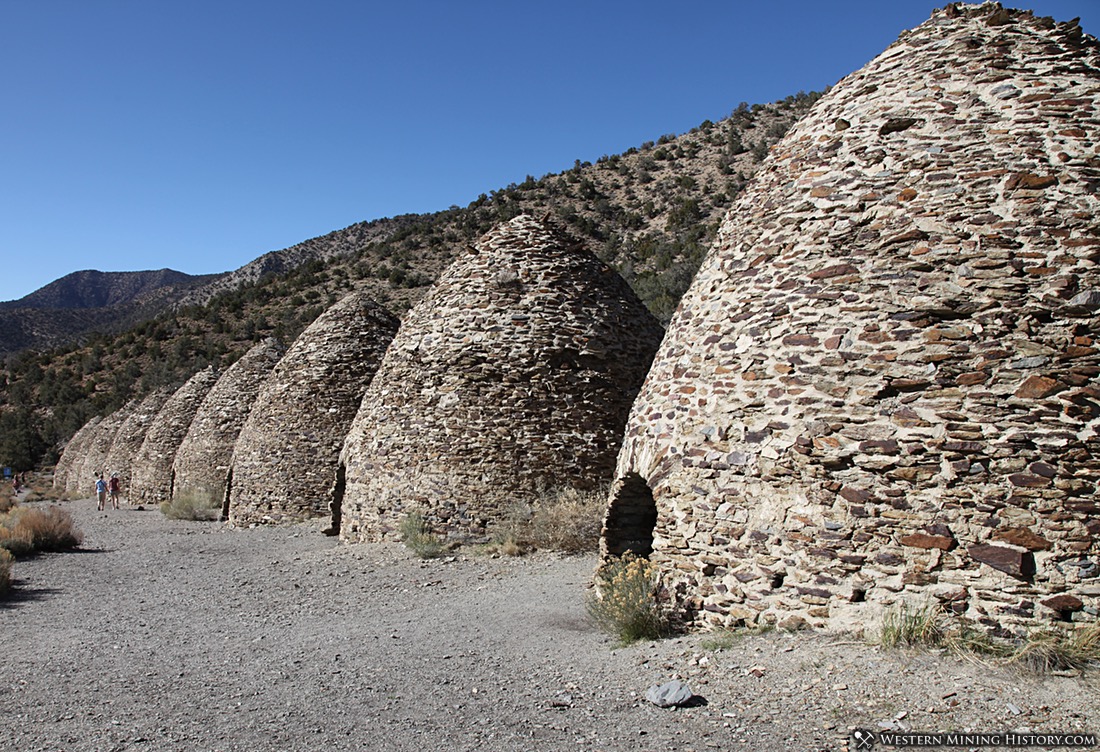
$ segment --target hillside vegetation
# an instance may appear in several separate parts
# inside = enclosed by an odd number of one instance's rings
[[[455,254],[498,223],[523,213],[550,217],[619,271],[656,316],[667,322],[714,236],[720,219],[772,146],[820,95],[800,93],[770,105],[739,105],[729,117],[717,123],[706,121],[685,135],[666,135],[619,155],[601,157],[595,164],[577,161],[571,169],[514,184],[478,197],[466,207],[361,223],[265,256],[194,291],[180,304],[119,334],[91,334],[78,345],[41,352],[27,351],[7,359],[0,374],[0,463],[23,469],[53,462],[65,441],[94,414],[106,414],[160,386],[179,384],[205,365],[227,367],[263,336],[275,335],[289,342],[324,310],[353,289],[364,289],[399,316],[415,303]]]

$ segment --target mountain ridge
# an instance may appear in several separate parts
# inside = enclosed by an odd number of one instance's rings
[[[66,345],[79,340],[91,331],[118,332],[155,315],[182,299],[190,291],[209,284],[222,275],[191,275],[165,268],[157,270],[113,272],[85,270],[70,273],[17,300],[0,302],[0,356],[29,349],[38,350]]]
[[[75,271],[57,279],[19,299],[0,302],[0,310],[31,309],[90,308],[104,307],[140,301],[166,287],[185,285],[198,281],[204,284],[221,274],[191,275],[166,268],[155,270],[108,272],[91,269]]]

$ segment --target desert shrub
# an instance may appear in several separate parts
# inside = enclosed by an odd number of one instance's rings
[[[75,527],[71,516],[68,511],[56,506],[30,508],[23,506],[19,506],[9,512],[2,526],[7,529],[8,540],[25,553],[61,551],[78,547],[83,539],[82,533]],[[22,555],[5,544],[2,546],[15,555]],[[31,551],[25,551],[25,541],[29,538]]]
[[[621,646],[643,639],[655,639],[671,634],[671,614],[661,598],[662,589],[658,569],[649,561],[629,553],[606,564],[597,571],[595,589],[586,601],[587,611],[597,626],[618,639]]]
[[[400,524],[399,531],[403,544],[420,558],[425,559],[436,558],[444,552],[445,546],[442,540],[432,532],[426,521],[419,512],[414,511],[407,514]]]
[[[529,525],[532,512],[531,506],[524,503],[516,503],[506,510],[501,520],[493,527],[490,541],[482,550],[509,556],[519,556],[524,554],[527,550],[525,543],[526,530]]]
[[[221,504],[210,494],[198,492],[190,492],[181,494],[166,502],[161,503],[160,510],[167,518],[178,520],[201,521],[212,521],[220,519],[221,509]]]
[[[6,549],[0,549],[0,595],[4,594],[10,589],[11,583],[11,572],[13,557]]]
[[[17,557],[28,556],[34,552],[33,539],[30,530],[17,527],[9,527],[6,520],[0,526],[0,548],[10,555]]]

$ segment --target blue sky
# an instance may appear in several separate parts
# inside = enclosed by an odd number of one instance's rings
[[[67,273],[83,269],[118,271],[169,268],[196,274],[232,270],[260,255],[363,220],[463,206],[483,193],[609,154],[725,116],[740,102],[765,102],[831,85],[881,52],[902,30],[917,25],[946,0],[653,2],[648,0],[460,1],[210,0],[0,0],[0,300],[16,299]],[[1063,21],[1079,15],[1086,32],[1098,33],[1100,4],[1097,0],[1033,0],[1028,8]]]

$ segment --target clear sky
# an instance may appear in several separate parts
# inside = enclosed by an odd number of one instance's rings
[[[194,274],[232,270],[261,255],[363,220],[463,206],[483,193],[613,153],[726,116],[740,102],[766,102],[829,86],[867,62],[946,0],[746,0],[663,2],[647,0],[386,0],[0,0],[0,300],[16,299],[74,270],[131,271],[166,267]],[[1079,15],[1086,33],[1100,30],[1099,0],[1031,0],[1029,8],[1062,21]]]

